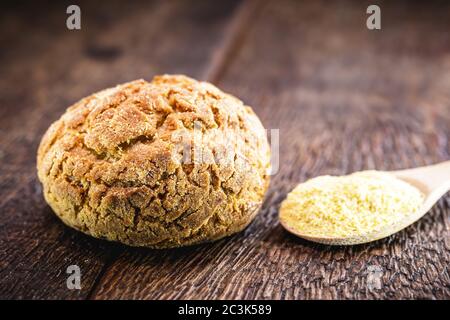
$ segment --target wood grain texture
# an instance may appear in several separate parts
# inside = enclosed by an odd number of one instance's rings
[[[65,28],[66,10],[69,2],[49,3],[24,2],[13,4],[3,10],[0,20],[0,42],[9,44],[0,52],[0,107],[0,155],[1,159],[0,176],[0,298],[53,299],[71,298],[82,299],[88,297],[104,269],[124,247],[119,245],[91,239],[62,225],[54,216],[42,197],[41,188],[35,175],[36,150],[41,137],[50,123],[58,118],[68,106],[88,94],[113,85],[138,78],[150,79],[153,75],[161,73],[186,73],[198,78],[204,73],[216,47],[221,45],[227,24],[239,2],[235,1],[219,4],[199,0],[194,8],[184,1],[135,1],[131,2],[115,1],[84,1],[79,4],[82,11],[82,31],[70,31]],[[66,286],[66,267],[72,264],[80,265],[82,275],[82,290],[68,290]],[[202,33],[206,26],[209,32]]]
[[[278,209],[287,192],[299,182],[319,174],[342,174],[362,169],[395,169],[436,162],[448,159],[450,118],[448,49],[450,40],[448,10],[421,6],[407,10],[407,3],[397,3],[383,8],[383,31],[370,33],[365,27],[365,4],[352,2],[334,4],[315,2],[269,2],[248,30],[238,54],[217,84],[253,106],[267,128],[280,128],[280,171],[274,177],[262,211],[251,226],[242,233],[213,244],[172,251],[126,250],[108,269],[92,297],[101,299],[120,298],[169,299],[182,298],[205,299],[326,299],[385,298],[449,298],[450,226],[448,197],[440,202],[427,217],[399,234],[370,244],[345,248],[316,245],[293,237],[283,230],[277,222]]]
[[[367,2],[354,1],[324,2],[283,1],[197,2],[195,6],[183,1],[135,2],[124,4],[117,2],[82,2],[83,31],[71,32],[61,27],[65,20],[65,3],[48,5],[45,15],[39,15],[40,5],[4,9],[0,21],[0,42],[10,44],[0,54],[0,177],[0,298],[145,299],[408,299],[415,298],[450,299],[450,198],[445,196],[425,218],[398,234],[370,244],[350,247],[334,247],[318,245],[291,236],[279,225],[277,217],[280,203],[297,183],[321,174],[343,174],[362,169],[397,169],[439,162],[450,158],[450,6],[444,2],[410,3],[404,1],[382,2],[382,31],[370,31],[365,28]],[[254,108],[266,127],[280,129],[280,170],[274,175],[261,213],[247,229],[238,235],[210,244],[172,250],[153,250],[130,248],[89,238],[65,227],[54,217],[42,198],[40,187],[35,178],[35,153],[40,137],[48,126],[70,104],[93,91],[139,77],[148,78],[157,73],[186,73],[194,77],[211,79],[220,87],[238,96]],[[80,265],[83,274],[81,291],[66,290],[64,269],[72,263]],[[28,34],[17,38],[11,34]]]

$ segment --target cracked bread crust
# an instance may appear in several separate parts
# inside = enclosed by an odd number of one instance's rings
[[[260,208],[269,183],[270,150],[263,127],[252,109],[233,96],[224,93],[211,84],[178,75],[155,76],[151,82],[136,80],[88,96],[67,109],[61,118],[51,125],[43,137],[38,150],[37,161],[38,176],[43,186],[44,195],[47,202],[64,223],[89,235],[134,246],[165,248],[189,245],[219,239],[242,230],[250,223]]]

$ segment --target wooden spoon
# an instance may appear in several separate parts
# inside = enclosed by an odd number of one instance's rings
[[[418,220],[428,212],[438,200],[450,190],[450,161],[446,161],[438,164],[410,169],[395,171],[391,171],[387,172],[417,188],[424,194],[425,198],[420,210],[413,214],[405,216],[405,218],[393,224],[389,224],[371,232],[355,236],[343,237],[316,237],[309,235],[304,235],[299,231],[294,229],[282,221],[280,222],[286,230],[302,238],[315,242],[332,245],[352,245],[366,243],[387,237],[407,227]]]

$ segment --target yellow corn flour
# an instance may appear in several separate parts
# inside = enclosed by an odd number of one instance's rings
[[[327,237],[343,237],[354,236],[376,230],[384,225],[394,223],[419,210],[425,197],[418,189],[388,173],[375,171],[363,171],[346,176],[339,177],[333,176],[320,176],[298,185],[288,196],[281,206],[280,213],[280,220],[294,230],[306,236]]]

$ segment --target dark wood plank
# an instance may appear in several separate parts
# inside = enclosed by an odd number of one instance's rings
[[[236,236],[211,244],[182,249],[159,251],[132,249],[124,251],[106,271],[93,295],[96,299],[127,298],[152,299],[227,299],[390,298],[450,298],[450,200],[448,196],[440,201],[425,218],[403,231],[386,239],[365,245],[349,247],[333,247],[317,245],[295,238],[283,230],[277,220],[278,209],[287,192],[301,181],[320,174],[343,174],[362,169],[396,169],[448,160],[450,147],[450,65],[449,61],[450,35],[449,3],[382,2],[382,31],[370,31],[365,28],[367,2],[322,2],[274,1],[267,4],[249,28],[239,51],[217,84],[253,105],[267,127],[280,129],[281,150],[280,171],[274,177],[262,211],[251,226]]]
[[[138,78],[150,79],[153,75],[161,73],[184,73],[199,78],[205,73],[210,61],[220,47],[229,22],[239,2],[213,3],[209,1],[197,1],[195,6],[183,1],[81,1],[82,31],[70,31],[65,28],[66,8],[69,2],[30,2],[10,3],[0,13],[0,41],[4,44],[0,53],[0,141],[0,212],[0,298],[88,298],[97,278],[102,275],[104,268],[124,247],[89,238],[67,228],[55,217],[44,201],[35,174],[35,155],[40,138],[52,121],[58,118],[68,106],[86,95],[109,86]],[[72,264],[80,265],[82,275],[82,290],[67,290],[65,269]]]

